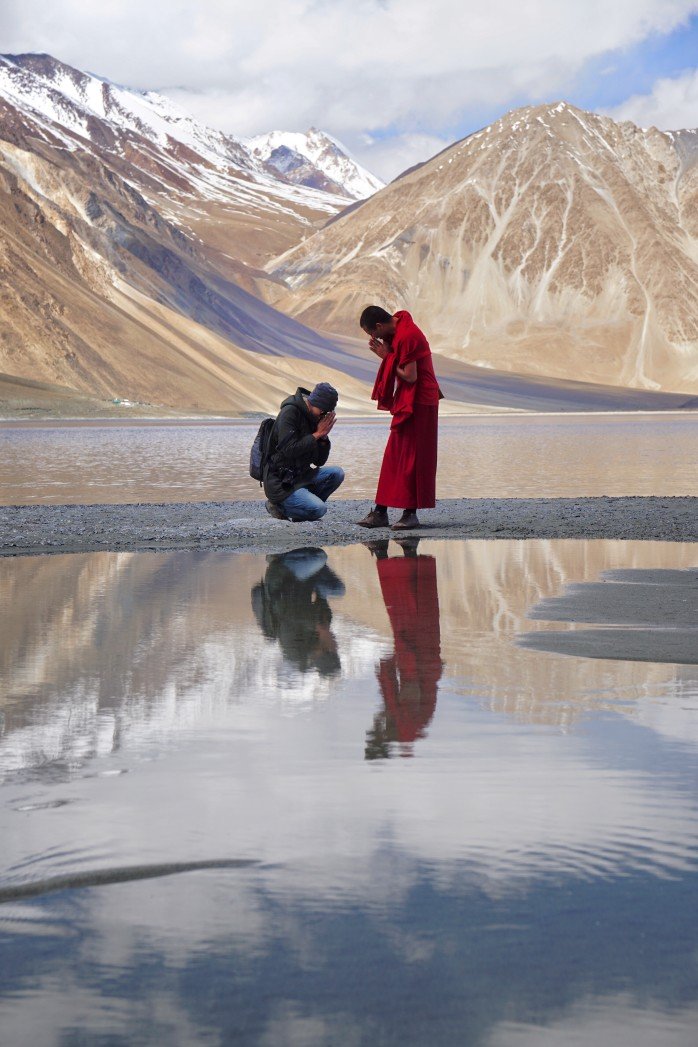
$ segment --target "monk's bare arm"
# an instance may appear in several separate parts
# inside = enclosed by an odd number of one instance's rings
[[[403,380],[409,384],[414,384],[417,380],[417,361],[411,361],[403,366],[398,365],[396,369],[398,376]]]

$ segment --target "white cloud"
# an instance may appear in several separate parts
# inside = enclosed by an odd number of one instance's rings
[[[361,135],[381,133],[382,147],[373,151],[378,174],[394,174],[406,156],[411,163],[420,158],[419,138],[440,137],[485,106],[506,108],[518,100],[540,101],[560,96],[589,59],[619,48],[629,48],[654,32],[668,32],[698,11],[698,0],[574,0],[492,0],[486,5],[465,5],[457,0],[267,0],[251,5],[245,0],[115,0],[102,6],[83,0],[11,0],[0,10],[0,33],[5,50],[45,50],[73,64],[130,85],[164,90],[208,123],[243,136],[273,129],[303,129],[312,124],[325,128],[350,146],[370,166],[370,150],[361,150]],[[394,136],[394,158],[389,159],[386,138]]]
[[[431,135],[415,133],[399,135],[383,140],[373,141],[369,136],[365,136],[364,141],[355,146],[353,151],[360,154],[363,163],[385,181],[389,181],[407,169],[430,158],[451,144],[451,140]]]
[[[677,130],[687,128],[693,129],[698,128],[698,69],[692,69],[675,78],[666,78],[658,80],[649,94],[634,96],[608,112],[616,120],[630,120],[642,127],[655,126],[662,130]]]

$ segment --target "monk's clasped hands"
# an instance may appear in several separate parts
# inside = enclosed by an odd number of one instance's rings
[[[368,345],[371,351],[383,359],[387,356],[390,351],[389,347],[381,340],[374,336],[370,338]]]

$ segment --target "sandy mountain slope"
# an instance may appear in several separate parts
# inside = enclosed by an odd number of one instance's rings
[[[321,374],[340,388],[347,408],[365,403],[366,386],[337,371],[330,361],[334,346],[319,339],[306,350],[322,363],[296,358],[295,327],[299,331],[298,344],[312,333],[275,313],[238,289],[261,312],[256,321],[239,310],[241,328],[238,343],[185,315],[166,299],[176,299],[176,288],[163,279],[159,292],[155,288],[156,275],[143,270],[141,283],[151,283],[151,294],[140,291],[121,277],[117,268],[78,241],[74,233],[60,231],[60,214],[53,224],[31,199],[14,188],[9,193],[0,176],[0,277],[2,284],[0,311],[0,370],[8,375],[62,385],[91,396],[107,399],[118,397],[185,410],[239,414],[275,410],[288,390]],[[5,382],[0,390],[0,400],[25,401],[28,409],[38,398],[10,391]],[[217,327],[233,327],[236,304],[232,301]],[[95,414],[94,409],[76,405],[76,414]],[[173,251],[168,260],[174,266],[179,258]],[[214,294],[204,284],[201,294]],[[275,351],[262,351],[268,343]],[[179,270],[188,273],[184,261]]]
[[[698,133],[663,133],[587,113],[561,103],[517,110],[404,175],[364,203],[346,212],[268,267],[287,284],[275,304],[316,327],[342,332],[354,331],[360,308],[372,301],[410,309],[431,336],[433,347],[454,358],[497,370],[649,389],[698,392]]]
[[[289,388],[320,373],[340,388],[347,406],[366,402],[366,386],[337,371],[343,355],[335,345],[267,306],[237,286],[211,274],[189,243],[123,183],[112,177],[109,194],[99,181],[108,174],[96,164],[91,182],[77,177],[75,169],[57,168],[37,154],[13,152],[0,141],[0,149],[15,165],[31,165],[33,185],[0,166],[0,371],[10,375],[63,385],[95,397],[120,397],[183,409],[239,413],[274,410]],[[74,204],[70,215],[35,187],[40,186],[57,200],[63,192]],[[84,203],[85,219],[78,221],[77,212]]]

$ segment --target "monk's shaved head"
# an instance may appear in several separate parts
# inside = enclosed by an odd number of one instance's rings
[[[393,318],[391,314],[381,307],[376,305],[372,305],[365,308],[362,313],[360,319],[360,325],[362,329],[368,333],[373,332],[378,324],[387,324],[391,322]]]

